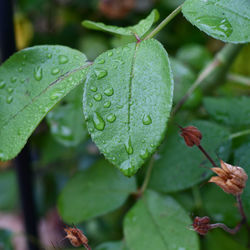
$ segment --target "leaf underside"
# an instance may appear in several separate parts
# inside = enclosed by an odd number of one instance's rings
[[[35,128],[52,107],[74,88],[79,84],[86,79],[87,66],[89,65],[86,61],[86,56],[80,52],[63,46],[37,46],[20,51],[15,54],[6,61],[0,68],[0,105],[1,109],[0,122],[0,160],[6,160],[14,158],[20,151]]]
[[[104,53],[97,58],[91,68],[86,81],[84,95],[84,113],[87,126],[93,140],[107,159],[121,170],[125,175],[130,176],[134,174],[149,157],[153,154],[160,143],[165,132],[172,103],[173,87],[172,75],[167,54],[163,47],[158,41],[152,39],[137,43],[131,43],[124,47],[111,50]]]

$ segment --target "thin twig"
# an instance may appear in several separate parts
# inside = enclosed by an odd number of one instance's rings
[[[230,139],[232,139],[242,136],[249,134],[250,134],[250,129],[245,130],[241,131],[240,131],[230,135],[229,138]]]
[[[152,38],[164,28],[175,16],[181,12],[182,6],[183,5],[180,5],[158,25],[148,36],[146,36],[144,40],[146,40]]]
[[[227,80],[235,82],[243,85],[250,86],[250,77],[243,76],[238,74],[229,73],[228,75],[227,73]]]
[[[242,217],[242,220],[244,223],[247,222],[247,218],[244,210],[242,202],[241,197],[240,195],[236,195],[236,199],[238,206],[239,211]]]
[[[199,146],[197,146],[201,151],[207,158],[211,163],[214,167],[218,167],[214,161],[210,156],[200,144]]]
[[[210,224],[210,228],[212,229],[217,228],[221,228],[225,231],[231,234],[236,234],[240,229],[244,223],[242,220],[236,227],[232,229],[226,226],[225,224],[221,223]]]

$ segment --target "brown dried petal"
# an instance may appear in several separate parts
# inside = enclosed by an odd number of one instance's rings
[[[211,229],[210,222],[210,218],[208,216],[202,217],[198,217],[197,215],[194,220],[192,225],[195,231],[199,233],[200,235],[204,235],[208,233],[207,232]]]
[[[202,135],[201,133],[196,127],[192,126],[189,126],[185,128],[180,127],[181,129],[181,135],[184,139],[187,145],[187,146],[192,147],[194,145],[200,146],[200,140],[202,139]]]

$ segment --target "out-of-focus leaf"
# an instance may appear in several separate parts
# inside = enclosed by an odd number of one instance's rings
[[[165,133],[168,119],[172,104],[173,84],[172,75],[167,53],[161,44],[152,38],[138,43],[131,43],[125,47],[122,47],[105,52],[96,59],[89,72],[85,87],[83,102],[85,118],[92,139],[107,159],[121,170],[125,175],[130,176],[136,173],[136,172],[158,147]]]
[[[73,89],[85,80],[88,65],[86,56],[80,52],[64,46],[36,46],[17,52],[0,66],[0,142],[0,160],[7,160],[13,158],[18,154],[25,144],[30,135],[50,109]]]
[[[138,250],[153,250],[151,249],[164,250],[168,249],[175,250],[183,249],[190,250],[199,250],[199,244],[197,234],[193,231],[189,230],[188,226],[192,223],[186,212],[174,199],[168,196],[163,196],[152,191],[147,191],[143,196],[127,214],[124,223],[124,231],[126,243],[129,249]]]
[[[103,23],[90,21],[86,20],[82,22],[82,25],[87,28],[97,30],[104,31],[119,35],[130,36],[134,36],[136,33],[139,37],[143,37],[149,30],[152,26],[159,18],[159,14],[157,10],[152,10],[152,11],[147,18],[143,19],[137,24],[133,26],[125,27],[120,27],[109,25],[107,25]]]
[[[179,135],[179,131],[174,131],[172,135],[167,135],[167,139],[160,153],[159,160],[155,162],[150,182],[150,187],[159,191],[166,192],[174,192],[188,188],[208,178],[212,172],[204,168],[204,166],[211,167],[211,165],[197,147],[195,146],[191,148],[186,145],[183,138]],[[205,121],[193,121],[188,124],[198,128],[201,132],[203,137],[201,141],[201,144],[214,160],[218,159],[216,153],[224,160],[226,161],[229,155],[229,150],[232,142],[228,141],[225,145],[221,146],[229,137],[229,132],[225,128],[213,123]]]
[[[248,0],[237,0],[239,1],[231,0],[186,0],[183,5],[182,11],[187,20],[204,32],[211,36],[215,38],[226,42],[241,43],[245,43],[250,42],[249,21],[250,23],[250,5]]]
[[[6,230],[1,229],[0,232],[0,249],[3,250],[14,250],[14,247],[12,245],[12,241],[11,241],[12,236],[11,232],[10,232]]]
[[[125,246],[124,242],[120,241],[116,242],[107,242],[102,244],[95,248],[95,250],[127,250],[127,248]]]
[[[250,127],[250,97],[244,96],[240,96],[242,97],[214,98],[212,97],[204,98],[204,104],[205,108],[211,117],[217,121],[222,123],[226,125],[237,127],[246,126]]]
[[[58,204],[58,208],[63,220],[69,223],[77,223],[105,214],[118,208],[124,203],[130,193],[134,192],[136,188],[135,178],[126,178],[106,161],[102,160],[85,171],[79,172],[69,181],[59,197]]]
[[[83,86],[81,85],[75,89],[58,104],[53,110],[48,113],[47,118],[48,123],[52,134],[57,141],[66,146],[76,146],[82,141],[87,138],[88,134],[85,121],[82,115],[82,104]]]

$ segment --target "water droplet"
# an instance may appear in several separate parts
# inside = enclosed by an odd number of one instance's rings
[[[94,105],[91,103],[89,103],[89,107],[92,107]]]
[[[108,88],[104,90],[104,94],[108,96],[112,96],[114,93],[114,92],[113,88]]]
[[[116,120],[116,116],[113,114],[109,114],[106,119],[107,119],[108,122],[112,123]]]
[[[1,80],[3,81],[0,81],[0,89],[4,88],[6,85],[5,81]]]
[[[23,56],[23,59],[26,59],[27,57],[27,55],[25,53]]]
[[[13,76],[12,78],[11,76],[11,82],[14,83],[16,82],[17,78]]]
[[[6,101],[9,105],[13,100],[13,96],[9,96]]]
[[[59,63],[62,64],[66,64],[69,60],[67,56],[63,55],[59,55]]]
[[[50,99],[53,100],[51,101],[56,100],[61,97],[64,93],[64,91],[59,91],[55,93],[53,93],[50,97]]]
[[[0,158],[1,160],[5,158],[5,156],[3,152],[1,150],[0,153]]]
[[[94,71],[97,78],[97,79],[101,79],[105,77],[107,75],[107,71],[102,69],[95,69]]]
[[[154,144],[150,144],[151,147],[154,148],[155,148],[155,145]]]
[[[105,123],[102,117],[96,112],[94,112],[93,116],[93,120],[94,126],[97,130],[102,131],[103,131],[105,127]]]
[[[60,72],[59,68],[54,68],[51,70],[51,74],[54,75],[58,74]]]
[[[106,108],[109,108],[111,106],[111,102],[110,101],[106,101],[108,102],[105,102],[103,106]]]
[[[119,109],[122,109],[123,107],[123,105],[117,105],[118,110]]]
[[[145,139],[144,140],[143,138],[142,143],[145,143]]]
[[[97,87],[93,86],[91,86],[90,90],[94,92],[96,92],[97,91]]]
[[[108,55],[110,58],[113,54],[113,52],[111,51],[110,52],[109,50]]]
[[[93,100],[100,101],[102,100],[102,95],[100,93],[96,93],[93,98],[95,99]]]
[[[95,130],[93,128],[89,128],[89,132],[93,133],[92,132]]]
[[[9,88],[7,89],[8,93],[11,93],[15,90],[13,88]]]
[[[225,18],[222,18],[214,16],[204,16],[196,18],[196,20],[199,24],[201,26],[208,32],[215,36],[217,36],[223,38],[229,37],[232,34],[233,30],[231,23]]]
[[[142,121],[144,125],[150,125],[152,123],[152,119],[151,119],[150,115],[145,115],[144,114],[143,119]]]
[[[140,157],[144,160],[148,158],[149,154],[148,150],[146,148],[145,150],[141,150],[140,155]]]
[[[101,58],[103,59],[98,60],[97,63],[100,64],[104,64],[105,63],[105,59]]]
[[[22,66],[21,68],[20,66],[18,69],[19,72],[22,72],[23,70]]]
[[[130,160],[127,160],[123,162],[120,167],[121,169],[126,170],[131,169],[132,165],[131,167]]]
[[[47,56],[47,58],[50,58],[48,59],[52,58],[52,54],[50,53],[48,53]]]
[[[133,147],[132,146],[130,136],[129,138],[126,143],[127,144],[124,144],[126,150],[128,154],[131,154],[129,155],[133,154]]]
[[[23,78],[19,80],[21,81],[19,82],[24,83],[25,81],[25,79]]]
[[[42,68],[38,66],[38,68],[37,66],[34,70],[34,78],[38,81],[40,81],[41,80],[43,76],[43,72]]]

